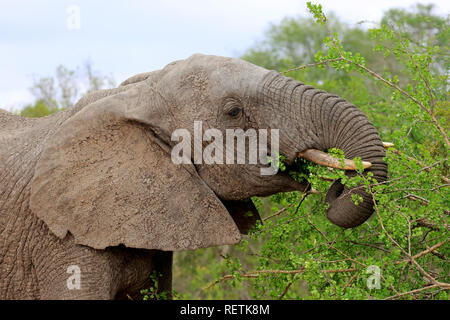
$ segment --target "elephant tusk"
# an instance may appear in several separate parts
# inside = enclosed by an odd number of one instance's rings
[[[394,147],[394,144],[389,142],[383,142],[383,147],[386,148]]]
[[[339,169],[350,170],[358,170],[353,160],[345,159],[344,162],[344,166],[342,166],[341,162],[337,159],[326,153],[319,150],[313,149],[308,149],[304,151],[299,153],[298,152],[298,156],[315,163],[323,166]],[[364,169],[366,169],[372,166],[371,162],[362,161]]]

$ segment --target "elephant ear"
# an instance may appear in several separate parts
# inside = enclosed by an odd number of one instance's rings
[[[174,164],[162,141],[157,136],[167,122],[162,100],[145,81],[127,90],[98,100],[86,106],[63,123],[58,131],[46,141],[37,164],[32,182],[30,205],[32,210],[58,238],[63,238],[70,232],[76,243],[99,249],[122,244],[128,247],[174,251],[237,243],[241,237],[238,229],[232,218],[220,200],[198,175],[193,164]]]

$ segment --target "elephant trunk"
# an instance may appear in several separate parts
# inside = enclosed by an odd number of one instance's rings
[[[346,158],[351,159],[359,157],[364,161],[370,162],[372,166],[363,172],[373,172],[373,177],[379,182],[385,181],[387,177],[387,165],[383,160],[385,153],[381,138],[373,125],[359,109],[345,100],[337,96],[279,75],[268,77],[266,84],[270,83],[271,92],[282,92],[279,103],[289,104],[288,110],[288,118],[297,122],[292,124],[296,129],[297,139],[289,132],[280,139],[280,152],[283,153],[282,145],[283,137],[289,142],[291,151],[294,145],[297,153],[309,149],[316,149],[325,151],[331,148],[338,148],[344,152]],[[338,180],[333,183],[327,192],[326,199],[330,206],[327,212],[328,219],[333,223],[344,228],[356,227],[368,219],[373,212],[373,200],[371,195],[366,192],[364,186],[351,189],[345,186]],[[358,195],[364,200],[356,205],[352,199],[352,194]],[[357,174],[353,171],[347,171],[347,175],[352,176]],[[274,86],[279,88],[274,91]]]
[[[358,157],[365,161],[369,162],[373,165],[364,171],[365,173],[372,172],[374,178],[379,182],[385,181],[387,177],[387,164],[382,160],[385,156],[385,150],[381,138],[371,122],[367,118],[359,109],[344,100],[334,97],[330,97],[315,107],[321,110],[320,114],[323,134],[322,138],[323,142],[322,149],[337,148],[341,149],[346,157],[350,159]],[[326,199],[330,206],[327,212],[328,219],[335,224],[345,228],[355,227],[361,224],[365,221],[372,215],[374,203],[371,195],[366,192],[364,186],[359,186],[355,188],[351,189],[345,186],[338,180],[333,183],[327,192]],[[352,197],[353,194],[357,194],[363,199],[356,206]],[[353,171],[346,171],[347,176],[353,176],[357,173]]]

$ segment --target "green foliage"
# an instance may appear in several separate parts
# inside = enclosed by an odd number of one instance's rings
[[[33,105],[29,105],[25,107],[20,111],[20,115],[24,117],[33,118],[43,117],[49,115],[58,111],[58,108],[54,107],[49,107],[44,101],[40,100],[39,100]]]
[[[150,278],[152,285],[145,289],[140,290],[140,292],[142,296],[142,300],[167,300],[169,297],[169,292],[165,291],[160,291],[158,290],[159,280],[162,276],[162,274],[158,274],[154,271],[150,276]],[[176,290],[173,294],[175,297],[177,294]]]
[[[306,179],[317,192],[304,194],[294,192],[277,194],[267,198],[252,198],[264,221],[238,246],[208,249],[176,254],[174,284],[182,293],[181,298],[206,299],[239,298],[278,299],[448,299],[449,278],[449,182],[448,151],[449,147],[448,74],[448,18],[433,15],[431,6],[418,6],[412,11],[394,9],[386,12],[381,25],[368,30],[351,29],[341,24],[334,17],[326,18],[320,5],[307,4],[316,24],[306,19],[286,19],[269,30],[266,41],[245,53],[244,58],[265,67],[283,71],[308,64],[286,74],[294,78],[317,86],[340,95],[360,107],[379,130],[383,140],[393,142],[396,146],[387,150],[388,180],[382,184],[374,181],[371,174],[363,176],[361,159],[356,159],[358,174],[353,178],[347,178],[341,170],[332,170],[306,162],[300,163],[294,169],[281,163],[280,168],[294,171],[302,179]],[[340,179],[347,187],[362,185],[376,202],[375,213],[367,222],[357,228],[344,230],[331,224],[325,217],[326,205],[325,194],[334,179]],[[343,161],[344,155],[340,150],[333,149],[328,152]],[[356,196],[352,199],[356,203],[363,200]],[[376,281],[379,267],[379,287]]]
[[[73,106],[83,95],[93,91],[112,87],[116,84],[111,76],[103,76],[94,71],[91,64],[88,60],[82,68],[78,68],[71,70],[61,65],[56,68],[55,76],[43,77],[34,80],[34,84],[30,89],[31,93],[37,98],[36,102],[23,108],[20,112],[21,116],[32,118],[46,116]]]

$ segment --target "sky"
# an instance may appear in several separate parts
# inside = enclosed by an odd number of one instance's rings
[[[237,57],[263,38],[264,33],[271,24],[275,24],[285,17],[308,16],[305,0],[152,0],[148,1],[62,0],[57,1],[43,0],[0,0],[0,109],[18,110],[35,99],[29,90],[33,83],[33,79],[53,75],[58,65],[63,65],[70,69],[74,69],[89,60],[101,75],[111,75],[118,83],[135,74],[160,69],[172,61],[186,58],[195,53]],[[384,11],[393,8],[408,8],[417,3],[434,3],[439,14],[450,14],[450,0],[419,1],[415,0],[311,0],[322,5],[325,13],[333,11],[343,22],[354,24],[362,20],[379,21]]]

